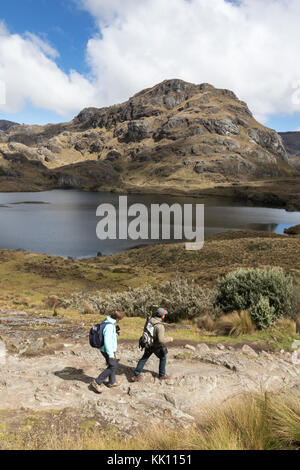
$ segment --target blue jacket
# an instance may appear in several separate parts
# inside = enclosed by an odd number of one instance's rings
[[[105,320],[105,322],[108,322],[103,331],[104,341],[104,346],[101,347],[100,350],[107,353],[109,357],[114,357],[115,353],[117,350],[117,337],[115,323],[116,325],[116,320],[108,316]]]

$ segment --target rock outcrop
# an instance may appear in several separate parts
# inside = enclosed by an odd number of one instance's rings
[[[300,171],[300,131],[297,131],[293,132],[289,132],[279,133],[283,141],[285,147],[288,153],[290,162],[296,169]]]
[[[176,187],[182,190],[270,178],[290,175],[294,171],[290,165],[281,138],[276,132],[261,125],[254,119],[246,104],[238,99],[232,91],[215,88],[208,84],[197,85],[176,79],[165,81],[149,89],[141,91],[124,103],[101,109],[93,108],[84,109],[69,123],[42,126],[10,125],[0,130],[0,167],[11,169],[18,164],[18,170],[22,175],[22,157],[28,162],[40,162],[43,166],[43,174],[32,172],[32,180],[37,186],[60,187],[65,183],[52,176],[63,166],[63,172],[76,178],[72,181],[70,177],[66,186],[97,190],[97,186],[101,189],[143,187]],[[102,170],[104,162],[110,162],[114,178],[101,177],[97,185],[89,173],[89,166],[92,161]],[[0,189],[4,187],[4,181],[0,176]],[[82,173],[79,184],[77,177],[78,170]],[[23,186],[26,179],[21,177]]]

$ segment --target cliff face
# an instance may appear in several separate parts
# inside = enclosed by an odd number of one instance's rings
[[[296,132],[291,132],[279,133],[282,139],[289,156],[290,163],[297,169],[300,171],[300,132],[294,131]]]
[[[117,188],[126,189],[132,188],[171,187],[185,190],[212,187],[224,184],[238,184],[242,182],[290,175],[293,172],[280,136],[276,132],[261,125],[254,119],[246,104],[238,99],[232,91],[213,88],[210,84],[197,85],[175,79],[165,81],[149,89],[141,91],[124,103],[106,108],[86,108],[70,122],[55,125],[39,126],[13,125],[0,132],[0,189],[42,189],[46,187],[73,187],[96,190]]]

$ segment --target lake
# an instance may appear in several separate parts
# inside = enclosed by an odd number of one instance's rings
[[[117,208],[119,199],[118,194],[104,193],[84,192],[73,190],[54,190],[35,193],[0,193],[0,249],[18,249],[66,257],[70,256],[77,258],[95,256],[99,251],[104,255],[117,252],[131,248],[135,246],[151,242],[127,240],[99,240],[96,235],[96,226],[100,219],[96,215],[96,210],[100,203],[113,203]],[[278,209],[242,206],[227,199],[178,197],[162,195],[128,195],[128,204],[141,203],[149,207],[151,203],[161,204],[166,203],[170,205],[175,203],[186,204],[205,204],[205,235],[230,230],[250,229],[270,232],[283,233],[284,228],[300,224],[300,212],[287,212],[283,209]]]

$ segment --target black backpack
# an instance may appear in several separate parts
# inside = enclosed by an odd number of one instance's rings
[[[139,340],[139,345],[140,349],[148,349],[152,347],[153,346],[154,338],[154,329],[155,325],[154,325],[150,322],[151,316],[152,315],[148,315],[144,327],[143,333]]]
[[[105,326],[110,323],[105,321],[100,324],[97,324],[93,326],[90,330],[89,335],[89,342],[91,347],[100,349],[104,344],[104,330]]]

